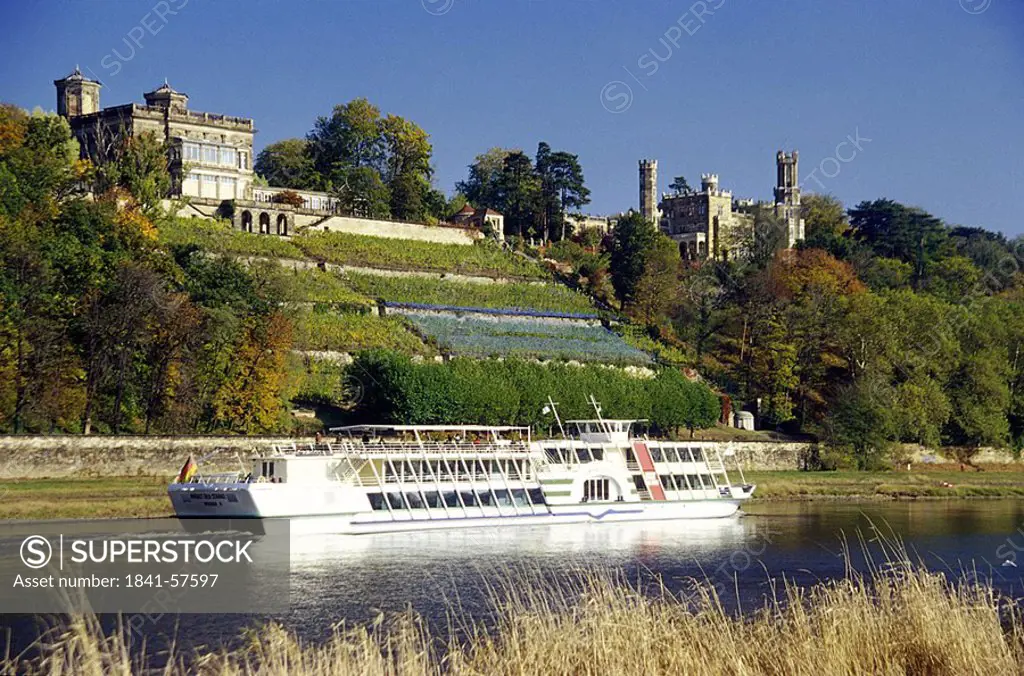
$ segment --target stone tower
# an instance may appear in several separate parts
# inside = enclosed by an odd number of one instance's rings
[[[804,238],[804,219],[802,219],[798,170],[798,151],[795,150],[788,154],[781,150],[776,155],[777,169],[777,183],[774,191],[776,216],[784,223],[787,229],[785,241],[779,243],[786,248],[792,248],[796,243]]]
[[[100,111],[100,104],[99,91],[102,84],[98,81],[91,80],[85,77],[77,67],[70,75],[62,79],[54,81],[57,91],[57,111],[59,115],[68,118],[96,113]]]
[[[639,163],[640,212],[644,219],[657,225],[659,218],[658,210],[657,173],[658,161],[654,160],[642,159]]]

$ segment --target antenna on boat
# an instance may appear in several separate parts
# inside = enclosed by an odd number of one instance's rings
[[[556,407],[556,404],[549,395],[547,399],[548,403],[542,410],[542,414],[553,413],[559,428],[561,434],[563,438],[566,438],[565,432]]]

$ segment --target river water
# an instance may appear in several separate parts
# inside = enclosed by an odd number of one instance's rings
[[[762,606],[773,580],[784,578],[803,585],[844,576],[848,560],[863,569],[866,549],[881,563],[880,539],[901,543],[913,559],[930,568],[959,576],[966,573],[991,582],[1001,593],[1024,597],[1024,501],[1005,500],[866,503],[830,502],[751,504],[740,518],[698,522],[574,525],[465,530],[361,536],[297,537],[292,538],[291,611],[275,618],[310,640],[325,636],[336,622],[371,622],[378,614],[414,609],[443,633],[449,612],[486,619],[492,591],[511,576],[526,574],[556,580],[584,569],[612,572],[645,584],[658,579],[675,595],[691,594],[693,578],[716,585],[728,609]],[[150,652],[158,652],[166,637],[175,635],[180,646],[231,646],[242,630],[269,618],[243,615],[191,615],[149,619],[144,628]],[[44,618],[0,614],[0,636],[7,629],[16,648],[32,643]],[[1004,563],[1020,556],[1019,567]]]

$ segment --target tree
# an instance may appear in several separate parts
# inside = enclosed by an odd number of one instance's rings
[[[872,374],[857,380],[841,389],[827,419],[825,439],[828,444],[853,455],[859,469],[876,469],[883,465],[884,457],[895,437],[894,394],[891,387],[884,379]]]
[[[624,306],[634,301],[637,288],[646,267],[648,254],[657,241],[658,232],[653,224],[649,222],[636,212],[631,212],[619,220],[613,233],[611,252],[611,263],[612,283],[620,301]]]
[[[684,176],[676,176],[668,188],[673,191],[674,194],[679,195],[689,195],[694,192]]]
[[[381,122],[381,131],[385,147],[385,159],[383,180],[390,190],[390,214],[395,219],[419,221],[427,217],[426,200],[431,189],[430,180],[432,173],[431,161],[432,149],[428,135],[417,125],[396,115],[389,115]]]
[[[285,377],[285,358],[291,346],[291,325],[283,315],[275,312],[265,317],[247,319],[243,333],[223,383],[213,399],[214,421],[230,430],[248,434],[270,431],[275,427],[283,410],[281,395]]]
[[[539,142],[535,168],[540,187],[540,193],[538,199],[539,225],[545,239],[554,239],[557,233],[559,239],[566,239],[567,212],[577,211],[589,203],[590,190],[585,187],[582,169],[577,156],[563,151],[553,152],[547,142]]]
[[[309,149],[309,143],[306,139],[292,138],[273,143],[265,147],[257,156],[253,166],[255,173],[264,178],[271,186],[302,190],[314,188],[320,181],[315,174],[313,163]]]
[[[533,232],[534,216],[537,210],[540,186],[531,161],[523,152],[515,151],[506,156],[497,184],[497,192],[499,203],[499,210],[504,214],[506,230],[516,234],[520,237],[525,237]]]
[[[171,183],[166,144],[151,131],[138,134],[121,136],[113,157],[99,166],[97,174],[97,191],[103,193],[121,188],[133,197],[144,215],[151,221],[163,216],[162,201],[170,195]]]
[[[680,280],[680,256],[678,247],[669,237],[657,232],[655,238],[645,256],[643,272],[634,289],[633,298],[629,306],[631,314],[646,325],[652,326],[663,322],[668,315],[673,314],[673,307],[676,302]]]
[[[500,182],[506,159],[512,153],[521,151],[496,147],[476,156],[473,163],[469,165],[469,174],[467,180],[458,182],[456,186],[456,191],[465,197],[468,202],[479,208],[491,208],[500,211],[502,207],[500,192]]]
[[[924,283],[928,267],[949,249],[948,232],[941,220],[920,209],[908,207],[888,199],[881,199],[870,202],[862,202],[849,211],[852,235],[869,246],[877,255],[898,259],[911,264],[914,268],[912,280],[915,289],[920,289]]]

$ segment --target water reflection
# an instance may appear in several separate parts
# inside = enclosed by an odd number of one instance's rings
[[[1024,502],[1008,501],[754,504],[742,518],[698,522],[598,524],[403,533],[362,536],[293,536],[291,558],[291,612],[283,616],[203,615],[158,618],[146,626],[148,645],[160,645],[159,636],[177,634],[178,644],[219,646],[236,638],[241,628],[276,618],[306,638],[324,637],[336,621],[359,622],[372,620],[380,613],[414,609],[443,632],[451,609],[478,618],[487,617],[494,586],[521,572],[556,579],[579,569],[613,571],[635,581],[660,579],[670,593],[687,594],[693,577],[716,584],[728,608],[762,605],[775,577],[805,585],[845,575],[844,540],[857,566],[865,565],[858,534],[878,553],[877,529],[904,542],[910,552],[930,568],[958,573],[973,569],[1005,594],[1022,595],[1023,558],[1018,569],[1001,565],[1007,554],[1024,545]],[[10,626],[19,641],[32,634],[31,619],[0,616],[0,631]]]

